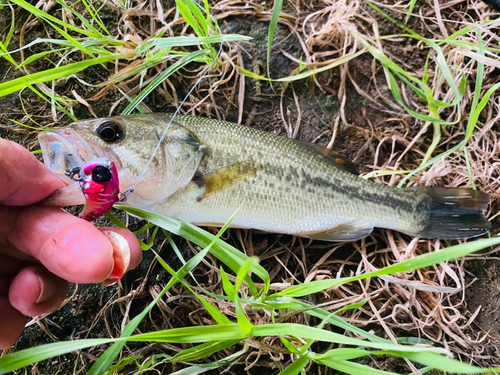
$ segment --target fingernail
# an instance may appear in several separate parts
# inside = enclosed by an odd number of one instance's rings
[[[111,231],[101,231],[108,239],[112,245],[113,251],[114,266],[112,271],[108,278],[101,283],[101,285],[106,286],[111,285],[117,282],[125,273],[128,269],[130,262],[130,249],[128,243],[123,236]]]
[[[40,287],[40,293],[38,298],[35,303],[36,304],[40,304],[45,302],[49,300],[55,295],[56,289],[56,285],[55,285],[49,280],[51,279],[43,276],[46,276],[40,273],[36,273],[36,275],[38,279]]]

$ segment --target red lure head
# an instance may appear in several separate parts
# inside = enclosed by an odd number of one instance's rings
[[[93,221],[101,216],[111,208],[116,202],[120,201],[120,195],[118,173],[116,168],[113,162],[106,158],[98,158],[87,163],[78,171],[80,187],[86,199],[86,203],[84,208],[79,217],[89,221]]]

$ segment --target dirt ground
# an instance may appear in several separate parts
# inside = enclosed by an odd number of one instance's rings
[[[288,85],[262,83],[246,78],[242,123],[282,136],[288,136],[296,131],[296,138],[325,146],[333,141],[333,148],[356,162],[362,174],[393,165],[422,127],[423,123],[411,117],[394,101],[381,66],[366,52],[348,64],[348,71],[336,68]],[[451,263],[448,267],[463,282],[464,288],[450,295],[418,291],[398,292],[399,286],[368,283],[378,312],[392,333],[400,337],[419,337],[449,348],[457,357],[480,366],[500,366],[500,259],[495,251]],[[139,268],[128,273],[119,285],[105,288],[98,285],[73,286],[67,303],[56,313],[32,320],[14,350],[59,340],[118,336],[127,306],[129,316],[134,316],[156,296],[170,277],[156,263],[152,252],[146,252]],[[410,237],[378,229],[366,240],[338,247],[326,261],[321,260],[324,254],[336,246],[321,242],[308,243],[286,236],[231,230],[225,239],[240,249],[242,242],[257,255],[262,255],[261,263],[274,277],[274,282],[282,282],[291,277],[287,270],[304,268],[309,272],[319,261],[320,267],[317,276],[339,277],[359,272],[364,255],[378,268],[386,265],[383,256],[393,247],[404,248],[412,241]],[[244,69],[265,73],[270,4],[218,3],[215,9],[223,33],[237,33],[251,36],[253,41],[226,48],[227,53],[240,53]],[[44,126],[60,127],[70,123],[68,117],[61,115],[54,122],[49,106],[27,90],[17,93],[0,98],[0,137],[14,140],[33,150],[38,149],[35,132],[15,125],[11,120],[31,125],[23,110]],[[306,4],[285,1],[283,12],[291,17],[278,26],[270,65],[272,78],[287,77],[298,65],[288,57],[301,58],[303,51],[290,27],[335,1]],[[143,331],[184,326],[187,318],[194,325],[205,319],[195,313],[200,307],[185,289],[176,286],[169,293],[165,302],[139,328]],[[383,43],[384,51],[409,72],[421,72],[429,51],[410,38],[395,37]],[[233,122],[238,122],[239,108],[228,88],[238,87],[239,75],[235,75],[208,100],[191,114],[222,118]],[[31,369],[32,373],[68,374],[88,367],[104,349],[98,347],[39,363]],[[456,14],[461,12],[476,21],[491,11],[490,19],[498,17],[483,3],[452,1],[440,11],[450,34],[455,31]],[[413,13],[421,16],[412,19],[408,26],[420,35],[430,37],[440,28],[430,20],[435,14],[432,2],[418,2]],[[359,29],[369,28],[368,17],[377,21],[380,35],[402,34],[400,29],[362,2],[357,12],[366,18],[356,20]],[[387,331],[378,324],[375,312],[365,308],[356,313],[346,313],[344,317],[352,323],[387,338]],[[245,365],[231,367],[229,373],[279,373],[270,356],[263,355],[261,359],[250,357]],[[430,126],[418,144],[398,161],[398,167],[409,170],[418,166],[432,138]],[[152,112],[173,112],[176,107],[170,96],[158,89],[144,101]],[[371,358],[360,362],[385,371],[411,373],[404,360]],[[110,115],[109,110],[122,95],[112,88],[99,101],[88,101],[97,117]],[[124,355],[132,355],[140,350],[144,356],[165,352],[171,354],[188,346],[158,345],[145,346],[130,344]],[[81,97],[89,99],[98,92],[98,88],[81,85],[77,79],[69,79],[59,92],[70,96],[74,89]],[[360,283],[335,292],[318,295],[313,302],[322,303],[363,293]],[[77,75],[89,83],[104,82],[111,73],[102,67],[90,67]],[[179,268],[181,264],[161,235],[155,246],[174,269]],[[193,82],[187,75],[176,75],[171,80],[178,98],[183,98]],[[25,43],[51,32],[50,28],[38,23],[25,31]],[[3,82],[22,75],[5,60],[0,62],[0,76]],[[105,6],[102,11],[111,32],[120,25],[120,14]],[[498,210],[499,186],[478,184],[496,197],[489,212],[491,218]],[[432,184],[446,186],[453,178],[454,169],[433,178]],[[74,108],[75,117],[81,119],[93,117],[87,107],[78,103]],[[210,268],[204,264],[196,270],[197,277],[208,284]],[[437,268],[424,274],[433,280],[452,274]],[[500,69],[488,69],[486,77],[488,85],[497,82]],[[192,257],[192,250],[184,240],[175,239],[186,258]],[[10,11],[0,13],[0,26],[3,31],[10,25]],[[309,46],[317,56],[334,48],[318,44]],[[337,374],[329,368],[313,366],[309,373]],[[401,179],[389,176],[376,178],[378,182],[394,185]],[[395,19],[404,23],[404,13],[383,8]],[[137,25],[150,23],[147,15],[131,16]],[[433,241],[420,241],[420,249],[435,250]],[[17,9],[15,22],[28,18],[28,13]],[[488,109],[481,117],[483,124],[496,115]],[[441,152],[462,139],[454,139],[438,147]],[[165,363],[162,372],[169,373],[180,368]],[[189,110],[200,96],[196,92],[184,110]],[[223,7],[238,7],[239,11],[227,16]],[[123,100],[112,112],[118,114],[127,106]],[[29,69],[40,70],[50,67],[41,62]],[[498,135],[500,125],[497,120],[490,131]],[[494,233],[498,233],[499,219],[492,219]],[[132,221],[131,230],[138,230],[143,223]],[[308,272],[293,272],[301,282]],[[20,30],[15,30],[13,46],[19,42]],[[442,305],[445,312],[433,314],[437,305]],[[40,51],[35,48],[25,52],[25,57]],[[60,12],[56,5],[49,13],[57,16]],[[439,317],[446,319],[440,325],[435,322]],[[165,9],[173,6],[170,2],[164,2]],[[453,134],[454,130],[444,130],[445,135]],[[442,242],[442,248],[455,242]],[[200,88],[206,88],[210,81],[205,81]],[[472,82],[468,90],[475,90]]]

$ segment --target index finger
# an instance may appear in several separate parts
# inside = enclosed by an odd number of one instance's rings
[[[23,147],[16,143],[4,139],[0,139],[0,204],[14,206],[27,205],[35,203],[46,197],[56,190],[64,187],[65,185],[61,180],[51,173],[49,169],[37,160],[36,157]]]

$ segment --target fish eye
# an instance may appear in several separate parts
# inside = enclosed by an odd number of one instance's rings
[[[105,142],[110,143],[120,140],[123,136],[123,132],[119,124],[112,121],[108,120],[103,122],[97,127],[96,132],[99,137]]]
[[[110,169],[105,166],[104,166],[99,165],[92,169],[92,177],[93,181],[100,183],[104,183],[110,181],[112,177],[112,175]]]

